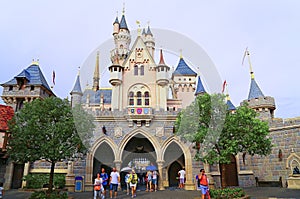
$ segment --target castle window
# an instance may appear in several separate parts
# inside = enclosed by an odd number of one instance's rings
[[[34,86],[31,86],[30,89],[32,92],[34,90]]]
[[[140,75],[143,76],[144,76],[144,66],[142,66],[144,65],[140,66]]]
[[[184,78],[184,81],[186,81],[186,78]]]
[[[12,91],[13,90],[13,86],[9,86],[9,91]]]
[[[178,81],[181,81],[181,78],[179,78]]]
[[[191,78],[189,78],[189,81],[191,81]]]
[[[139,90],[137,93],[137,105],[142,105],[142,94]]]
[[[114,66],[114,71],[118,71],[116,66],[115,68]]]
[[[161,71],[164,71],[164,67],[161,67]]]
[[[134,67],[134,75],[137,76],[138,74],[138,66],[136,64]]]
[[[145,105],[148,106],[150,105],[149,100],[149,93],[147,90],[144,95],[145,99]]]
[[[132,106],[134,105],[134,94],[135,93],[131,92],[129,94],[129,105]]]

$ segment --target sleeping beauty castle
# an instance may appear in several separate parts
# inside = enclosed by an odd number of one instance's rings
[[[141,177],[146,171],[146,167],[150,165],[155,166],[159,173],[158,187],[162,190],[169,187],[177,186],[178,180],[178,171],[184,168],[186,172],[186,180],[185,189],[190,190],[196,189],[194,177],[201,168],[205,168],[211,183],[218,187],[220,186],[220,170],[219,165],[211,165],[194,160],[197,146],[188,142],[184,142],[174,134],[174,123],[180,110],[186,107],[199,95],[206,93],[205,86],[199,76],[182,56],[178,57],[177,67],[173,69],[166,64],[163,50],[159,50],[159,60],[154,60],[154,54],[156,49],[154,36],[149,25],[144,29],[138,31],[136,38],[132,38],[123,12],[121,18],[117,17],[113,23],[113,33],[114,47],[110,52],[110,57],[101,57],[101,60],[108,59],[112,62],[108,67],[110,88],[100,88],[100,55],[99,51],[94,58],[92,85],[84,89],[80,82],[80,73],[76,77],[74,86],[70,93],[72,106],[79,104],[95,117],[95,122],[96,127],[93,133],[94,137],[87,155],[76,158],[72,161],[58,163],[54,172],[65,174],[66,178],[66,185],[69,190],[74,191],[77,177],[81,177],[83,184],[83,190],[90,191],[93,187],[93,180],[100,168],[105,168],[108,174],[114,166],[119,171],[126,167],[134,168]],[[225,176],[228,186],[255,186],[255,178],[264,181],[277,181],[281,180],[282,186],[288,186],[292,188],[300,188],[300,176],[292,172],[296,166],[300,167],[300,118],[284,119],[274,117],[275,101],[273,97],[265,96],[257,83],[252,70],[251,70],[249,95],[246,100],[249,106],[258,112],[261,119],[269,122],[270,130],[270,136],[274,145],[271,154],[265,157],[255,156],[246,156],[243,162],[242,154],[231,157],[231,163],[226,166],[230,175]],[[43,75],[38,62],[33,62],[30,66],[9,81],[1,84],[4,89],[1,97],[5,103],[17,112],[25,102],[54,95]],[[49,173],[50,164],[41,160],[33,163],[17,164],[7,161],[1,165],[1,169],[0,178],[4,183],[6,188],[18,188],[26,184],[21,178],[29,173]],[[235,112],[235,108],[227,94],[228,111]]]

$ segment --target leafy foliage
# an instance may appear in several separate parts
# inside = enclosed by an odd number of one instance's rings
[[[93,131],[94,126],[92,117],[85,113],[80,107],[76,107],[73,112],[68,101],[53,97],[42,99],[37,99],[30,103],[26,103],[24,107],[18,112],[14,116],[9,125],[11,134],[8,145],[8,153],[11,159],[19,163],[31,162],[43,159],[51,163],[49,186],[50,184],[49,191],[52,190],[54,168],[56,163],[64,159],[71,159],[76,153],[85,152]]]
[[[246,195],[245,191],[243,189],[239,188],[225,188],[223,189],[210,189],[210,194],[211,198],[218,199],[225,199],[240,198]]]
[[[49,174],[29,174],[23,177],[26,182],[26,188],[29,189],[36,189],[43,188],[43,184],[44,185],[49,183]],[[65,186],[65,174],[54,174],[53,183],[55,188],[64,188]]]
[[[50,194],[45,192],[46,191],[38,191],[31,194],[31,195],[29,199],[68,199],[68,194],[65,192],[63,192],[55,191]]]

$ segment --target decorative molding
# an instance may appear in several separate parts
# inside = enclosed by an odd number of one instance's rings
[[[114,136],[118,138],[121,137],[122,137],[122,128],[120,127],[115,127],[114,130]]]
[[[156,127],[156,136],[159,137],[163,137],[164,135],[164,127]]]

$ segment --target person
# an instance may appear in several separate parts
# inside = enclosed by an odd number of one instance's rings
[[[4,183],[0,182],[0,199],[2,199],[4,194],[4,191],[3,184]]]
[[[117,193],[118,185],[120,182],[120,176],[115,167],[114,167],[110,175],[110,198],[112,198],[113,194],[114,191],[114,198],[117,198]]]
[[[205,199],[205,197],[206,195],[208,199],[210,199],[209,188],[208,189],[209,183],[209,181],[204,169],[200,169],[200,173],[196,176],[197,183],[200,188],[202,196],[202,197],[200,198]]]
[[[130,173],[127,173],[125,176],[125,181],[127,194],[128,196],[130,192],[130,184],[129,180],[130,176]]]
[[[136,173],[135,174],[135,170],[132,170],[132,173],[130,175],[129,180],[132,193],[132,198],[136,197],[136,189],[138,181],[138,177]]]
[[[94,185],[94,199],[97,199],[97,195],[98,196],[103,199],[104,198],[102,194],[103,189],[102,184],[103,180],[102,182],[102,178],[101,178],[99,173],[97,173],[97,177],[95,178]]]
[[[156,193],[157,189],[157,183],[158,173],[155,169],[152,173],[152,183],[154,186],[154,190]]]
[[[148,171],[146,175],[147,179],[146,189],[146,193],[148,191],[150,191],[153,189],[151,188],[152,184],[152,171]]]
[[[183,168],[178,172],[179,178],[179,188],[184,188],[185,175],[186,173],[184,168]]]
[[[102,179],[102,184],[103,190],[103,194],[106,198],[106,192],[108,185],[108,174],[106,173],[104,167],[103,169],[102,167],[100,176]]]

